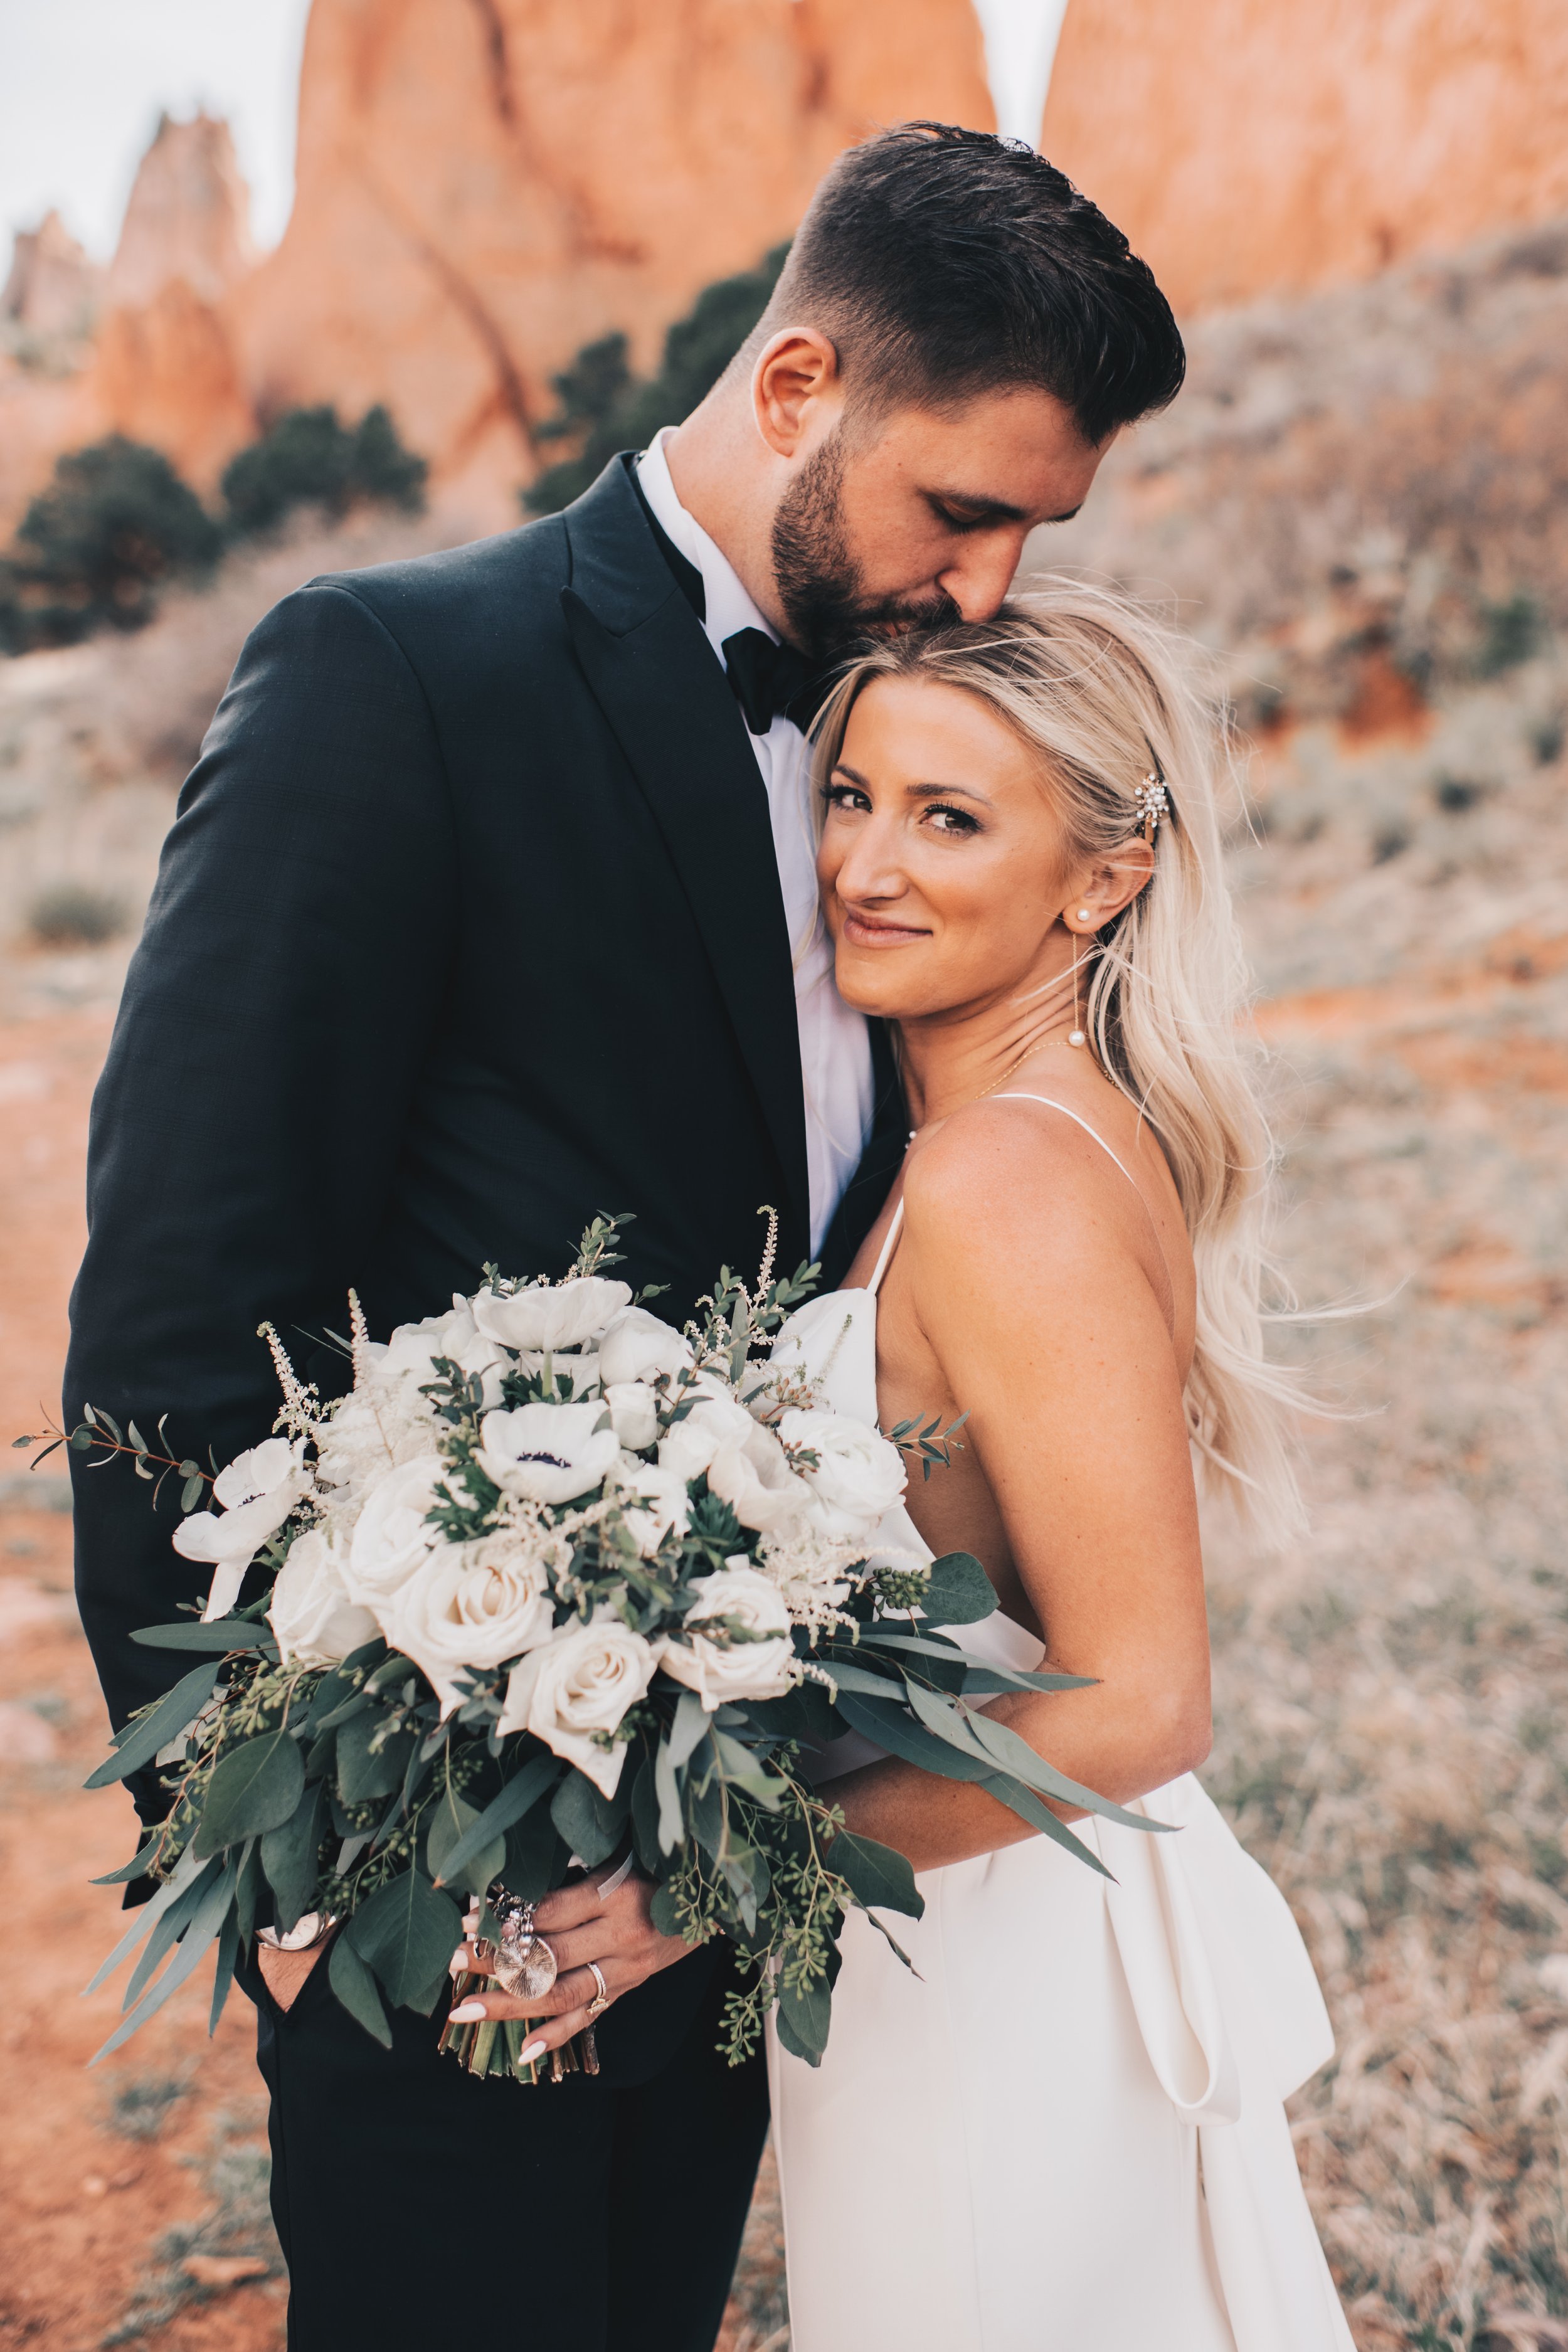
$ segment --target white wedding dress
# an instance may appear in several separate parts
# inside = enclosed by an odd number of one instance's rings
[[[787,2252],[792,2352],[1354,2352],[1300,2180],[1283,2100],[1331,2056],[1332,2034],[1309,1957],[1284,1900],[1190,1774],[1129,1808],[1176,1825],[1173,1834],[1144,1833],[1090,1817],[1074,1826],[1114,1875],[1110,1883],[1041,1836],[919,1877],[924,1917],[889,1921],[919,1972],[911,1976],[860,1913],[847,1917],[827,2049],[818,2070],[784,2053],[770,2027],[769,2065]],[[835,1409],[876,1423],[876,1293],[897,1237],[901,1206],[870,1286],[816,1298],[789,1319],[774,1351],[802,1362]],[[1045,1654],[1037,1639],[999,1613],[952,1636],[988,1662],[1033,1670]],[[819,1781],[880,1753],[854,1734],[820,1753]],[[883,1548],[931,1557],[900,1506],[881,1525]]]

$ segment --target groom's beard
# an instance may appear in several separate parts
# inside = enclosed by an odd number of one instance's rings
[[[841,426],[808,459],[779,505],[772,530],[772,552],[775,581],[793,641],[816,662],[826,663],[843,657],[858,641],[914,626],[961,622],[960,608],[945,592],[922,600],[866,598],[858,566],[848,546],[841,503],[845,466]]]

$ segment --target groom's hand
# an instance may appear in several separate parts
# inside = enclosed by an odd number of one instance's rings
[[[589,1963],[597,1963],[610,2003],[693,1949],[681,1937],[662,1935],[650,1920],[654,1885],[635,1871],[622,1880],[618,1872],[602,1869],[542,1898],[535,1916],[535,1931],[545,1937],[555,1954],[559,1972],[551,1994],[529,2000],[497,1990],[469,1995],[452,2013],[453,2021],[527,2018],[541,2021],[523,2054],[534,2056],[565,2042],[592,2022],[587,2009],[600,1992]],[[472,1942],[465,1942],[454,1955],[451,1972],[486,1973]]]

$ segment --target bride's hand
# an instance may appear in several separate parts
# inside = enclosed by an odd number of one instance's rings
[[[533,1928],[552,1945],[560,1972],[549,1995],[527,1999],[496,1990],[470,1994],[450,2015],[454,2022],[529,2018],[542,2021],[522,2054],[529,2058],[560,2046],[594,2021],[587,2012],[600,1988],[587,1963],[596,1962],[611,2003],[654,1974],[688,1956],[692,1948],[680,1937],[662,1935],[650,1921],[653,1885],[634,1871],[617,1885],[618,1873],[593,1874],[544,1897],[537,1907]],[[453,1956],[452,1973],[488,1974],[471,1941],[466,1941]],[[464,1922],[472,1933],[478,1914]]]

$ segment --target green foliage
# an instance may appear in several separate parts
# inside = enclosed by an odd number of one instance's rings
[[[1504,603],[1483,604],[1480,614],[1482,634],[1476,658],[1477,673],[1483,677],[1495,677],[1524,663],[1537,651],[1542,635],[1543,616],[1538,604],[1529,595],[1518,593]]]
[[[336,517],[360,503],[381,502],[415,513],[423,507],[426,463],[404,447],[387,408],[377,404],[353,428],[342,424],[332,405],[292,409],[279,418],[259,439],[231,460],[220,482],[230,535],[239,537],[272,529],[300,505],[316,504]]]
[[[117,435],[57,458],[51,485],[33,499],[25,515],[5,572],[3,596],[11,614],[5,632],[14,644],[68,644],[104,625],[134,629],[152,617],[157,588],[176,576],[201,574],[216,561],[222,534],[199,500],[161,452]]]
[[[291,1818],[304,1791],[304,1768],[299,1743],[288,1731],[280,1729],[235,1748],[217,1763],[209,1780],[194,1848],[198,1854],[210,1855],[249,1837],[279,1828]]]
[[[626,336],[613,332],[581,349],[573,363],[552,380],[560,404],[556,415],[539,428],[540,440],[572,444],[572,454],[548,468],[521,494],[525,511],[535,516],[557,511],[584,491],[618,450],[643,447],[662,426],[680,423],[704,398],[762,317],[790,249],[787,242],[771,250],[755,268],[713,283],[701,291],[690,311],[668,330],[660,371],[651,380],[637,380],[630,369]]]
[[[78,883],[65,882],[50,886],[36,895],[28,910],[28,926],[35,940],[44,947],[56,949],[100,945],[125,929],[126,911],[121,900]]]

